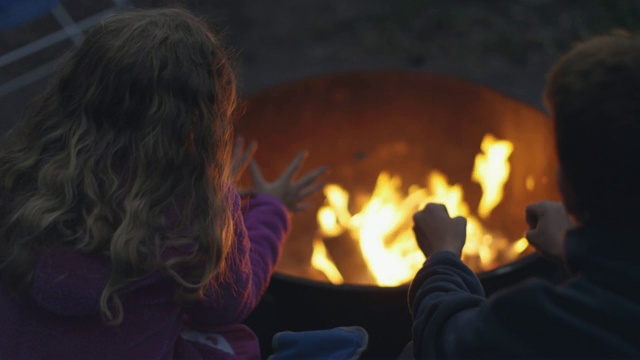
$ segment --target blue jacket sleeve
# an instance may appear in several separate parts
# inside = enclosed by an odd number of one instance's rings
[[[416,276],[409,290],[409,300],[413,318],[413,343],[415,358],[466,358],[525,357],[558,354],[557,349],[564,346],[569,334],[575,333],[577,316],[569,314],[564,308],[563,301],[558,301],[551,284],[541,281],[529,281],[496,294],[489,299],[485,298],[481,284],[475,275],[457,256],[449,252],[440,252],[431,256]]]
[[[445,326],[453,317],[466,310],[478,307],[485,300],[484,291],[479,281],[473,272],[454,254],[444,251],[436,253],[429,257],[422,269],[418,272],[409,289],[409,304],[414,321],[413,330],[414,354],[420,358],[441,356],[445,350],[443,345],[443,334]]]

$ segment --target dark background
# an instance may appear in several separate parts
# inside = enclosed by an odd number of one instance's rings
[[[225,32],[226,45],[236,51],[237,67],[241,82],[241,94],[246,95],[277,84],[311,75],[363,69],[414,69],[420,71],[452,75],[480,82],[535,106],[541,107],[540,97],[544,84],[545,73],[559,55],[580,40],[618,28],[637,30],[640,17],[640,1],[626,0],[407,0],[208,0],[178,1],[129,0],[130,6],[153,7],[177,3],[209,19],[219,31]],[[0,56],[27,43],[60,29],[59,25],[51,14],[45,14],[35,20],[0,33]],[[26,103],[46,85],[46,78],[0,96],[0,132],[6,131],[19,117]],[[73,41],[67,40],[20,61],[0,68],[0,84],[58,57],[73,46]],[[76,22],[114,6],[113,0],[62,0],[62,4]]]

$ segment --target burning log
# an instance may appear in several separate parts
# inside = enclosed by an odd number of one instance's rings
[[[344,233],[336,237],[327,239],[316,240],[321,242],[326,246],[328,258],[332,260],[344,283],[366,285],[375,284],[375,278],[371,273],[357,243],[348,234]],[[329,279],[333,284],[337,283]]]

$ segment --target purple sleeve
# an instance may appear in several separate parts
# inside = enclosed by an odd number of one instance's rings
[[[257,195],[241,205],[239,196],[235,194],[233,209],[235,240],[227,257],[228,269],[224,279],[216,285],[212,285],[205,291],[204,298],[198,303],[185,309],[186,314],[193,325],[202,328],[240,322],[250,314],[256,306],[268,285],[275,266],[281,255],[283,243],[288,234],[290,223],[289,215],[282,203],[275,198],[265,195]]]

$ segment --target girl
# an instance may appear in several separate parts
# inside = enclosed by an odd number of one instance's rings
[[[243,151],[240,143],[232,160],[232,114],[235,103],[235,79],[224,51],[203,22],[182,9],[135,10],[110,17],[88,33],[84,42],[57,71],[48,90],[30,108],[22,122],[11,131],[0,154],[0,358],[92,358],[143,359],[260,357],[255,334],[239,323],[253,310],[268,283],[289,227],[287,210],[301,210],[300,201],[321,187],[315,181],[326,169],[316,169],[297,181],[291,181],[304,156],[299,155],[279,180],[267,184],[254,163],[250,164],[254,184],[253,197],[243,203],[231,185],[252,154],[255,145]]]

